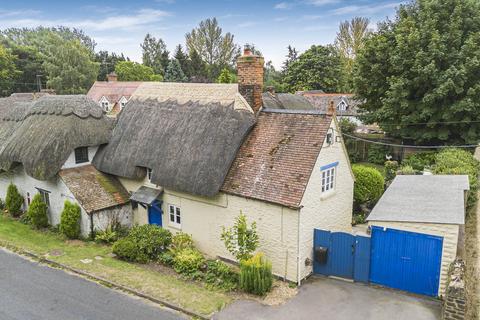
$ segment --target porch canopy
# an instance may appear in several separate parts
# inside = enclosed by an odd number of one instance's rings
[[[157,199],[159,195],[163,193],[163,188],[157,189],[152,188],[145,186],[141,186],[140,188],[131,195],[130,200],[135,202],[144,204],[150,206]]]

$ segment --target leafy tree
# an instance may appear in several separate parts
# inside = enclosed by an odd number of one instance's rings
[[[190,57],[190,68],[191,66],[190,73],[191,71],[190,77],[190,81],[193,82],[198,82],[202,83],[204,82],[208,82],[207,74],[207,70],[205,62],[202,60],[200,56],[194,48],[193,50],[191,50],[189,55]]]
[[[168,82],[185,82],[188,80],[183,71],[178,60],[174,59],[172,59],[168,65],[165,75],[165,79],[164,80]]]
[[[221,235],[221,239],[224,243],[227,249],[238,261],[242,261],[251,258],[253,253],[258,246],[259,242],[259,238],[256,229],[256,222],[252,222],[249,227],[247,223],[246,217],[243,213],[239,213],[241,214],[235,219],[235,224],[229,230],[224,227]]]
[[[267,61],[264,68],[264,77],[265,89],[269,87],[273,87],[276,92],[282,92],[286,91],[284,86],[282,82],[283,81],[282,74],[279,70],[278,72],[273,65],[272,61]]]
[[[157,39],[148,33],[145,37],[143,43],[140,45],[142,49],[142,60],[144,65],[152,68],[155,74],[165,75],[165,72],[169,62],[169,51],[167,50],[165,42],[161,38]]]
[[[81,44],[79,40],[70,40],[66,41],[56,34],[51,33],[48,38],[48,44],[42,54],[44,60],[43,65],[45,71],[47,75],[47,86],[51,87],[59,94],[72,94],[85,93],[91,86],[96,79],[99,68],[99,64],[93,61],[93,58],[87,47]]]
[[[115,68],[115,72],[117,75],[119,81],[162,81],[162,76],[154,73],[152,68],[135,62],[129,61],[121,61],[116,64]]]
[[[335,45],[340,55],[347,79],[346,84],[345,91],[351,91],[353,84],[353,65],[357,54],[364,44],[366,38],[370,32],[368,29],[369,19],[361,17],[355,17],[348,21],[341,22],[336,36]]]
[[[343,77],[340,58],[334,47],[330,45],[326,46],[318,45],[313,45],[312,47],[300,55],[297,60],[289,64],[284,76],[283,80],[286,86],[287,90],[292,92],[302,90],[322,90],[326,92],[338,92],[342,86]]]
[[[46,228],[48,225],[47,206],[44,202],[41,195],[38,192],[34,197],[27,211],[28,218],[33,226],[38,229],[42,228]]]
[[[99,74],[98,72],[97,80],[101,81],[105,81],[107,79],[107,75],[114,71],[117,63],[121,61],[130,61],[122,54],[118,55],[114,52],[110,53],[107,51],[100,51],[95,54],[95,61],[100,64]]]
[[[235,75],[227,68],[223,68],[217,80],[218,83],[234,83],[236,79],[235,80]]]
[[[9,95],[14,87],[14,83],[19,75],[21,74],[21,71],[17,70],[16,62],[18,58],[9,51],[11,50],[6,49],[4,46],[0,45],[0,95],[6,96]]]
[[[291,64],[297,60],[298,58],[298,52],[295,48],[290,45],[287,48],[288,52],[286,58],[286,59],[283,64],[282,71],[282,72],[286,72]]]
[[[201,58],[207,65],[210,75],[210,79],[216,79],[222,68],[226,66],[233,66],[240,49],[238,45],[234,43],[234,36],[228,32],[224,34],[222,33],[222,29],[218,24],[217,18],[202,20],[198,27],[193,29],[191,32],[186,34],[186,43],[187,47],[190,52],[194,50],[198,53]]]
[[[79,205],[66,200],[64,204],[64,208],[61,214],[61,219],[59,228],[61,233],[65,235],[68,239],[75,239],[79,238],[81,232],[80,225],[81,213],[81,209]]]
[[[190,78],[191,74],[191,62],[188,55],[183,49],[181,45],[179,44],[176,48],[174,54],[174,59],[178,60],[179,63],[182,70],[187,78]]]
[[[478,76],[480,72],[480,2],[473,0],[419,0],[410,4],[401,6],[397,11],[396,20],[380,23],[378,32],[367,39],[364,48],[357,57],[357,70],[355,78],[355,90],[358,97],[366,102],[360,107],[364,113],[364,120],[369,123],[377,123],[391,136],[414,141],[419,144],[477,144],[480,136],[480,87]]]
[[[12,183],[10,183],[7,189],[7,192],[5,200],[5,207],[11,216],[17,217],[21,215],[21,210],[24,200],[22,196],[19,192],[16,186]]]

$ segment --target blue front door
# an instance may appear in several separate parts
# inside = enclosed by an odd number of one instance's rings
[[[162,206],[162,201],[156,200],[151,204],[153,205],[149,206],[148,211],[149,224],[154,224],[160,226],[162,226],[162,211],[161,204]]]

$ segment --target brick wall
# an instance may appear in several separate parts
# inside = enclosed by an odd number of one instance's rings
[[[445,297],[442,310],[442,320],[461,320],[465,319],[465,309],[466,305],[465,284],[464,280],[465,266],[462,260],[456,259],[452,264],[450,268],[449,276],[446,291]]]
[[[254,55],[247,51],[246,53],[238,58],[237,63],[239,91],[256,114],[263,104],[262,100],[263,84],[263,76],[264,72],[263,68],[264,64],[264,57]]]

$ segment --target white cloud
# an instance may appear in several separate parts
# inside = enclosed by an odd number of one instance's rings
[[[244,22],[243,22],[237,25],[238,28],[244,28],[251,27],[257,25],[257,23],[253,21],[246,21]]]
[[[402,3],[398,2],[394,2],[396,3],[386,3],[374,5],[365,5],[361,6],[357,5],[351,5],[338,8],[330,11],[333,15],[343,15],[355,13],[356,14],[374,14],[382,11],[386,9],[391,9],[396,7],[400,5]]]
[[[274,7],[276,9],[282,10],[283,9],[289,9],[292,5],[291,3],[285,2],[279,2],[281,3],[277,3]]]
[[[329,4],[333,4],[338,3],[341,1],[339,0],[307,0],[306,2],[311,5],[318,6],[323,6]]]
[[[94,20],[90,19],[82,20],[52,20],[28,18],[12,20],[4,20],[0,21],[0,26],[5,27],[34,27],[42,25],[43,26],[56,26],[60,25],[70,27],[74,27],[92,31],[119,30],[130,30],[160,21],[171,14],[165,11],[150,9],[141,9],[130,15],[112,15]]]
[[[6,10],[1,10],[0,8],[0,17],[3,18],[19,16],[35,16],[41,13],[41,11],[35,10],[10,10],[12,11]]]
[[[325,17],[325,15],[305,15],[301,17],[303,18],[301,19],[306,20],[317,20]]]

